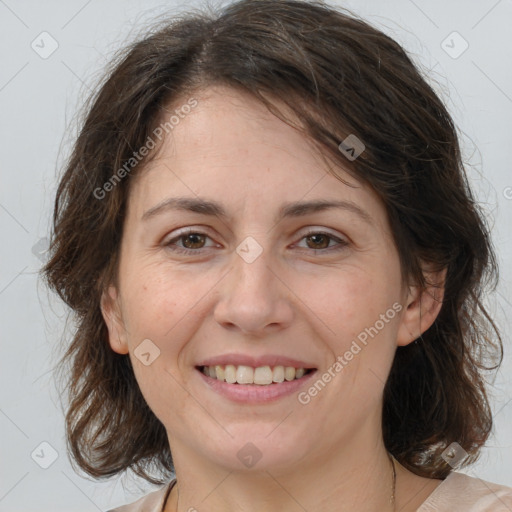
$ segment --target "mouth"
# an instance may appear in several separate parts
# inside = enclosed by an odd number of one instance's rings
[[[254,367],[243,365],[238,365],[226,364],[228,365],[196,366],[195,368],[206,376],[212,379],[230,384],[234,384],[250,386],[273,386],[288,382],[297,381],[316,371],[316,368],[296,368],[292,366],[284,366],[280,365],[272,366],[267,365],[265,366]]]

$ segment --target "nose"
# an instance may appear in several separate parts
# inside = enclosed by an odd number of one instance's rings
[[[282,267],[273,255],[271,250],[253,242],[249,252],[233,252],[233,261],[231,270],[223,280],[218,301],[215,308],[214,318],[222,326],[233,331],[238,330],[243,334],[261,337],[275,331],[283,329],[290,325],[293,317],[293,309],[290,300],[293,295],[283,276]],[[262,252],[252,261],[250,252],[255,251],[258,246]]]

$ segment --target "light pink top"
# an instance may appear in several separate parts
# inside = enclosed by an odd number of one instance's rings
[[[461,473],[452,472],[434,491],[417,510],[417,512],[512,512],[512,488],[480,480]],[[163,487],[141,498],[134,503],[122,506],[106,512],[163,512],[165,501],[177,480],[173,479]]]

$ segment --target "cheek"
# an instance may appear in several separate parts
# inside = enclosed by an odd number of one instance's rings
[[[362,410],[371,409],[380,399],[394,356],[401,309],[399,290],[396,284],[383,277],[377,279],[362,279],[354,285],[352,298],[344,301],[339,309],[338,324],[340,335],[336,337],[336,356],[343,368],[345,386],[350,389],[351,403],[355,410],[361,408]]]
[[[190,319],[193,315],[193,306],[197,299],[189,290],[195,288],[186,286],[178,280],[169,278],[157,272],[139,272],[137,279],[126,280],[124,308],[130,356],[135,376],[142,394],[154,414],[164,423],[169,422],[167,405],[171,396],[173,414],[180,416],[180,412],[186,408],[187,393],[179,383],[181,379],[178,370],[178,362],[181,353],[192,333]]]
[[[123,309],[125,313],[125,320],[132,343],[137,341],[134,336],[151,337],[163,341],[181,320],[193,313],[194,306],[200,296],[206,294],[209,287],[206,279],[194,279],[185,273],[175,269],[164,268],[164,265],[157,264],[152,266],[134,268],[125,274],[123,293],[124,294]]]
[[[400,298],[398,277],[392,272],[370,272],[366,269],[355,267],[326,275],[325,280],[318,280],[305,282],[301,285],[299,280],[296,287],[308,308],[320,321],[323,330],[328,337],[333,340],[333,348],[344,351],[357,336],[378,322],[378,327],[382,327],[380,319]],[[385,328],[380,328],[381,331],[395,330],[394,309],[386,318]]]
[[[123,313],[132,364],[138,382],[147,401],[158,410],[159,397],[162,392],[167,397],[171,394],[176,398],[182,395],[183,391],[177,383],[180,379],[180,368],[187,352],[188,343],[194,336],[205,316],[204,306],[217,279],[213,275],[211,280],[206,274],[193,276],[185,271],[170,269],[168,265],[155,264],[126,270],[124,275],[123,302]]]

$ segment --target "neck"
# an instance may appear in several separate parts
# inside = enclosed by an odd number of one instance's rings
[[[177,452],[172,443],[177,479],[177,483],[164,512],[185,512],[204,509],[212,511],[234,512],[241,510],[248,512],[264,510],[270,512],[295,512],[299,510],[321,510],[325,512],[346,512],[356,510],[391,512],[395,509],[391,501],[393,490],[393,467],[383,444],[381,440],[372,446],[350,443],[350,446],[331,446],[328,453],[318,453],[294,464],[296,469],[272,467],[242,471],[221,467],[201,458],[199,454],[181,447]]]

